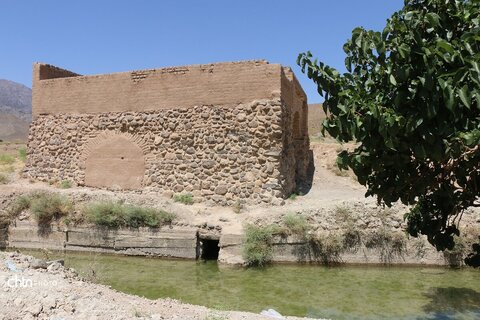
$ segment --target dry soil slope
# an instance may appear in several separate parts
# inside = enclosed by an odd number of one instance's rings
[[[26,141],[28,134],[28,130],[31,119],[31,89],[23,85],[12,81],[0,79],[0,140],[7,141]]]
[[[322,104],[309,104],[308,123],[309,136],[313,136],[318,135],[321,131],[321,126],[323,121],[326,117],[322,107]]]

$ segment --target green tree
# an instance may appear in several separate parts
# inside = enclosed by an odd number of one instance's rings
[[[322,128],[341,142],[358,141],[355,151],[339,153],[337,162],[341,169],[351,168],[357,176],[359,182],[368,188],[366,196],[376,195],[379,202],[389,206],[399,200],[405,204],[412,205],[412,209],[406,216],[408,231],[412,236],[427,235],[429,242],[439,250],[453,249],[455,235],[459,235],[459,222],[468,207],[480,207],[480,24],[480,0],[406,0],[402,9],[390,16],[382,33],[356,28],[344,46],[347,73],[341,74],[333,68],[313,58],[310,52],[300,54],[297,62],[304,73],[317,84],[319,94],[325,97],[324,106],[327,117]],[[470,265],[480,265],[480,245],[476,244],[465,262]]]

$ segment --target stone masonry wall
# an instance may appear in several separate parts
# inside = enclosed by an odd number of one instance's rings
[[[310,149],[308,127],[308,105],[305,96],[301,87],[290,68],[283,68],[281,75],[281,86],[282,98],[287,106],[283,115],[283,123],[282,127],[284,128],[283,145],[284,158],[281,165],[286,178],[291,180],[286,183],[294,187],[288,192],[300,192],[305,193],[309,190],[313,176],[313,155]]]
[[[308,115],[306,96],[290,68],[260,60],[177,67],[89,76],[84,76],[50,65],[35,63],[33,70],[33,96],[32,101],[33,119],[29,135],[27,164],[24,173],[31,179],[46,181],[68,180],[80,185],[103,188],[136,190],[153,189],[167,193],[189,192],[199,200],[208,200],[221,205],[232,205],[238,200],[254,203],[270,203],[279,204],[294,191],[304,191],[298,189],[309,179],[307,170],[309,162]]]
[[[284,153],[284,144],[291,130],[284,118],[288,108],[279,99],[261,100],[234,106],[206,106],[139,112],[122,112],[114,113],[38,115],[31,125],[28,149],[29,153],[25,174],[31,178],[44,181],[69,180],[79,185],[85,185],[85,168],[90,151],[99,141],[112,139],[119,136],[139,146],[144,155],[145,171],[141,183],[144,187],[162,191],[189,192],[197,197],[210,200],[223,205],[232,205],[238,198],[253,202],[275,203],[294,189],[295,170],[281,165],[287,156],[291,162],[292,154]],[[110,167],[104,166],[103,170],[106,175]]]

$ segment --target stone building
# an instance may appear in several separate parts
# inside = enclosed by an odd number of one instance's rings
[[[283,198],[287,197],[306,181],[310,157],[307,121],[308,113],[306,96],[290,68],[264,61],[246,61],[240,62],[186,66],[100,75],[84,76],[50,65],[37,63],[33,68],[33,120],[29,133],[27,166],[24,172],[27,178],[43,181],[59,181],[68,180],[78,185],[112,189],[153,190],[169,193],[189,192],[198,199],[209,200],[222,205],[230,205],[239,199],[252,203],[277,203]]]

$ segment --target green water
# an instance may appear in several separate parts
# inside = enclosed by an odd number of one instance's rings
[[[305,265],[276,265],[263,269],[248,269],[220,266],[211,261],[203,262],[105,255],[90,253],[67,253],[66,255],[58,254],[54,257],[65,259],[66,266],[75,268],[80,274],[88,276],[94,269],[96,281],[109,285],[118,290],[150,298],[171,297],[185,302],[219,309],[258,312],[271,307],[285,315],[319,317],[340,319],[480,319],[480,271],[469,269],[458,270],[439,268],[401,267],[328,267]],[[38,256],[43,256],[38,252],[26,252]]]

